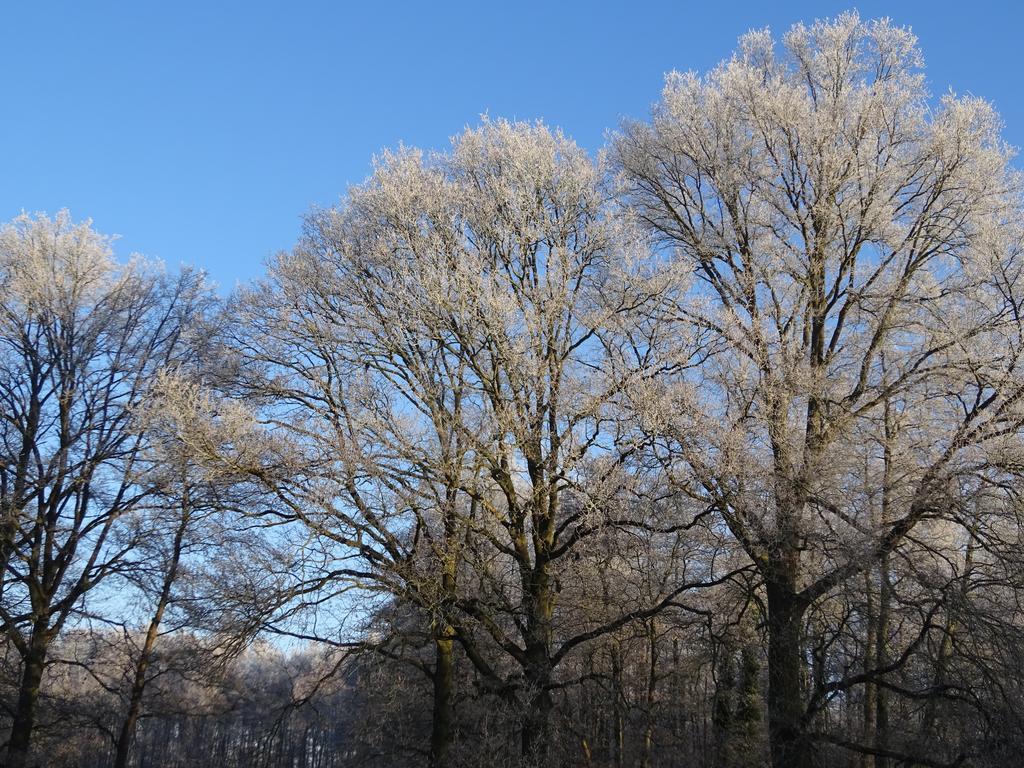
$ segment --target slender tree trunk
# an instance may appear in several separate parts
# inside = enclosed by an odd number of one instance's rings
[[[46,617],[38,617],[34,623],[28,649],[23,659],[23,668],[16,707],[12,723],[6,765],[10,768],[25,768],[28,764],[32,734],[37,714],[39,695],[50,638]]]
[[[744,643],[740,652],[740,675],[734,720],[737,743],[734,753],[738,756],[738,761],[741,766],[758,764],[761,728],[760,649],[749,637]]]
[[[141,713],[141,705],[146,682],[146,676],[158,633],[159,625],[166,603],[161,602],[149,625],[136,667],[127,710],[118,739],[114,763],[114,768],[126,768],[138,720]]]
[[[617,640],[613,642],[611,655],[612,675],[612,691],[613,695],[612,708],[612,737],[613,763],[616,768],[622,768],[624,761],[624,741],[625,719],[623,709],[624,695],[622,673],[622,657],[621,644]]]
[[[941,692],[947,682],[948,668],[953,656],[953,639],[958,630],[957,623],[952,615],[947,615],[944,631],[940,642],[933,672],[932,685],[934,692],[929,699],[923,716],[922,733],[929,738],[935,738],[942,735],[942,727],[940,713]],[[960,592],[961,601],[967,597],[968,578],[973,568],[976,528],[972,525],[968,530],[969,536],[963,571],[963,581]]]
[[[809,768],[811,764],[811,749],[803,733],[802,718],[804,710],[801,676],[803,661],[801,650],[801,630],[806,606],[790,585],[769,579],[766,583],[768,602],[769,657],[768,662],[769,681],[768,698],[769,738],[773,768]]]
[[[186,494],[185,503],[172,546],[171,557],[165,573],[155,611],[150,621],[136,667],[127,710],[117,742],[114,768],[126,768],[138,720],[141,714],[143,696],[147,682],[146,677],[152,658],[163,616],[170,601],[171,591],[176,578],[182,550],[182,545],[190,517]]]
[[[881,668],[889,664],[889,645],[888,638],[891,607],[891,589],[888,560],[888,555],[883,555],[880,564],[880,584],[875,656],[877,665]],[[888,690],[883,686],[878,686],[876,693],[876,748],[883,750],[888,748],[889,704]],[[875,761],[876,768],[891,768],[891,758],[879,756]]]
[[[716,768],[732,768],[733,732],[735,677],[735,669],[732,643],[727,640],[717,644],[717,657],[714,667],[716,672],[712,716],[712,730],[714,738],[714,758],[713,763]]]
[[[877,619],[875,635],[875,663],[878,668],[884,668],[889,662],[889,625],[891,609],[891,586],[889,570],[889,555],[886,553],[881,556],[879,563],[879,590]],[[893,467],[893,446],[897,432],[893,419],[891,404],[887,398],[884,404],[884,430],[885,439],[883,457],[882,519],[887,524],[891,519],[891,502]],[[888,747],[889,695],[884,685],[877,685],[875,696],[875,747],[882,751]],[[892,759],[878,755],[875,760],[875,768],[890,768]]]
[[[643,738],[643,749],[641,759],[641,768],[651,768],[652,761],[653,738],[656,716],[655,712],[657,697],[657,671],[658,655],[656,627],[655,619],[651,619],[647,624],[648,656],[648,673],[646,703],[646,717]]]
[[[864,578],[867,601],[866,608],[866,628],[864,646],[864,656],[863,667],[866,674],[876,667],[877,625],[877,617],[874,602],[874,590],[871,577],[871,571],[866,571]],[[875,743],[876,733],[877,685],[869,679],[864,687],[862,735],[862,743],[869,746]],[[860,763],[862,768],[876,768],[875,755],[864,754]]]

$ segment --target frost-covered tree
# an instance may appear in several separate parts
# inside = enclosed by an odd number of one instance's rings
[[[287,492],[293,513],[319,536],[343,546],[346,558],[362,558],[362,568],[335,566],[336,573],[382,588],[430,613],[434,635],[435,731],[432,759],[439,764],[447,748],[453,644],[457,643],[488,689],[514,698],[522,710],[522,752],[527,759],[543,762],[549,746],[556,669],[569,652],[635,619],[652,615],[687,588],[715,576],[697,566],[687,571],[676,557],[648,558],[652,568],[677,568],[677,583],[641,602],[623,597],[613,610],[586,612],[581,606],[600,599],[600,587],[581,578],[589,541],[599,533],[635,527],[657,530],[665,507],[644,502],[645,476],[633,466],[638,435],[622,407],[626,388],[661,371],[660,349],[681,347],[690,337],[661,338],[659,313],[674,292],[675,273],[657,266],[602,169],[572,142],[540,125],[488,122],[455,138],[450,153],[428,156],[409,150],[383,156],[369,181],[351,190],[342,207],[312,214],[300,247],[272,263],[269,283],[243,298],[242,322],[252,332],[236,343],[251,392],[262,398],[270,431],[286,435],[304,459]],[[648,588],[647,575],[635,573],[635,596]],[[680,529],[662,527],[670,541]],[[632,567],[623,556],[614,567]]]
[[[777,45],[767,31],[746,34],[736,55],[705,75],[671,73],[650,123],[627,124],[615,141],[615,157],[630,186],[630,204],[675,260],[693,272],[694,286],[679,303],[676,323],[681,333],[701,334],[711,355],[704,365],[644,400],[645,426],[667,438],[665,452],[681,487],[716,510],[759,569],[766,591],[769,671],[768,712],[773,766],[806,767],[813,753],[813,718],[806,708],[805,618],[810,607],[899,547],[922,521],[963,511],[954,488],[1009,488],[1022,466],[1022,286],[1021,188],[992,107],[981,99],[948,95],[933,104],[927,92],[915,38],[904,28],[845,14],[834,20],[794,26]]]
[[[191,329],[210,299],[201,274],[186,270],[175,276],[137,258],[124,266],[114,261],[108,239],[96,233],[88,222],[75,224],[65,211],[53,218],[21,216],[0,229],[0,483],[0,628],[21,659],[21,679],[12,717],[6,764],[16,768],[26,763],[49,647],[75,617],[87,593],[122,565],[135,540],[113,534],[153,488],[136,470],[136,460],[147,441],[134,416],[159,368],[176,365],[191,353]]]

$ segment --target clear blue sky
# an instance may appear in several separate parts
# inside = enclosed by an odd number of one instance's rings
[[[778,34],[794,23],[856,7],[864,17],[890,16],[919,35],[932,92],[968,92],[991,99],[1004,117],[1007,141],[1024,146],[1024,89],[1021,84],[1024,13],[1015,2],[735,2],[442,2],[155,2],[11,0],[0,5],[0,69],[3,73],[3,113],[0,122],[0,221],[27,211],[69,209],[76,218],[92,217],[99,231],[123,235],[116,249],[123,256],[132,251],[205,267],[224,288],[259,274],[267,256],[294,243],[305,210],[337,201],[348,185],[366,177],[373,153],[398,143],[437,148],[485,111],[494,117],[544,120],[563,129],[588,149],[596,149],[623,117],[645,117],[668,69],[704,71],[730,54],[740,33],[768,25]]]

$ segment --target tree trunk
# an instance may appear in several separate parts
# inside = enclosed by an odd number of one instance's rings
[[[612,740],[613,764],[615,768],[622,768],[624,763],[625,732],[625,718],[623,710],[624,695],[622,673],[622,654],[620,642],[616,640],[612,645],[611,655],[612,679]]]
[[[25,768],[28,764],[32,733],[36,719],[40,689],[50,637],[46,626],[47,618],[38,618],[34,625],[27,652],[23,659],[23,668],[17,703],[12,723],[6,765],[10,768]]]
[[[547,764],[550,744],[550,722],[553,706],[549,688],[552,672],[550,653],[551,629],[554,601],[549,575],[544,565],[538,565],[531,575],[531,597],[527,620],[527,625],[524,672],[528,695],[522,733],[522,752],[527,765],[543,766]]]
[[[715,687],[712,714],[712,730],[715,744],[713,765],[717,768],[732,768],[735,673],[732,642],[727,640],[717,644],[717,658],[714,665],[715,671]]]
[[[435,640],[435,667],[433,677],[433,701],[432,726],[429,764],[431,768],[446,768],[453,739],[454,711],[454,635],[451,627],[446,626]]]
[[[154,619],[150,623],[140,656],[135,672],[127,710],[117,742],[117,746],[114,764],[114,768],[126,768],[136,727],[141,711],[142,699],[146,683],[146,677],[152,653],[158,633],[159,622],[165,605],[161,602]]]
[[[170,601],[171,591],[177,576],[184,538],[190,518],[189,500],[186,493],[183,503],[182,516],[178,523],[166,572],[165,572],[158,601],[145,638],[136,667],[128,707],[117,742],[114,768],[126,768],[138,720],[141,713],[143,695],[147,681],[146,677],[164,613]]]
[[[865,673],[870,673],[876,666],[877,626],[877,617],[875,608],[871,572],[867,571],[864,577],[866,596],[866,625],[863,668]],[[865,746],[875,745],[876,734],[877,686],[873,680],[868,680],[864,685],[862,741]],[[861,768],[876,768],[875,756],[871,754],[863,754],[861,761]]]
[[[880,670],[889,664],[889,628],[891,609],[891,585],[889,569],[889,553],[883,553],[879,561],[879,592],[877,618],[875,633],[875,663]],[[893,459],[892,448],[896,435],[896,428],[893,422],[891,404],[887,398],[884,409],[885,442],[883,458],[884,462],[882,506],[882,520],[888,522],[891,518],[891,500],[893,468]],[[889,745],[888,733],[889,723],[889,690],[883,685],[877,685],[875,696],[875,745],[878,750],[886,750]],[[875,760],[875,768],[890,768],[892,763],[890,758],[878,755]]]
[[[547,766],[550,742],[550,722],[553,704],[548,687],[550,673],[535,672],[529,675],[528,684],[532,693],[528,699],[522,732],[522,753],[527,766]]]
[[[875,657],[878,667],[882,668],[889,664],[889,643],[888,638],[891,607],[891,589],[888,560],[888,555],[883,555],[880,564],[880,585]],[[889,707],[888,690],[883,686],[878,686],[876,693],[876,749],[883,750],[888,748]],[[889,757],[877,756],[875,762],[876,768],[890,768],[891,762]]]
[[[434,635],[435,659],[433,678],[432,724],[429,763],[430,768],[446,768],[454,738],[454,720],[455,668],[454,647],[456,632],[450,621],[450,602],[456,597],[458,566],[458,534],[460,529],[456,513],[457,495],[455,487],[448,487],[447,492],[447,511],[444,519],[445,547],[441,561],[441,575],[442,613],[435,618],[432,629]]]
[[[802,718],[804,710],[801,676],[803,661],[801,650],[801,630],[806,605],[789,585],[772,580],[767,580],[769,647],[768,670],[769,683],[768,697],[769,738],[773,768],[811,768],[811,749],[803,733]]]
[[[760,648],[749,637],[740,650],[740,677],[734,718],[736,745],[733,752],[738,758],[737,762],[741,766],[754,765],[758,763],[761,727]]]
[[[647,624],[648,656],[648,673],[646,703],[646,716],[643,737],[643,749],[641,759],[641,768],[651,768],[652,758],[653,738],[656,718],[657,684],[658,680],[657,673],[658,653],[656,627],[655,619],[651,619]]]

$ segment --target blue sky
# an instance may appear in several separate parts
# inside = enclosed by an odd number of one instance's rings
[[[914,29],[923,48],[932,92],[968,92],[993,100],[1006,123],[1006,140],[1024,146],[1024,91],[1020,82],[1023,12],[1016,2],[645,2],[362,2],[126,2],[25,0],[0,5],[0,69],[4,76],[0,133],[0,221],[26,211],[69,209],[76,218],[92,217],[101,232],[120,234],[119,255],[136,252],[204,267],[225,289],[261,273],[264,259],[296,241],[302,214],[313,205],[329,205],[368,174],[373,153],[401,142],[436,149],[485,111],[493,117],[546,120],[594,151],[623,117],[644,117],[658,94],[666,70],[706,70],[730,54],[740,33],[767,25],[779,34],[796,21],[831,16],[855,6],[864,17],[887,16]]]

